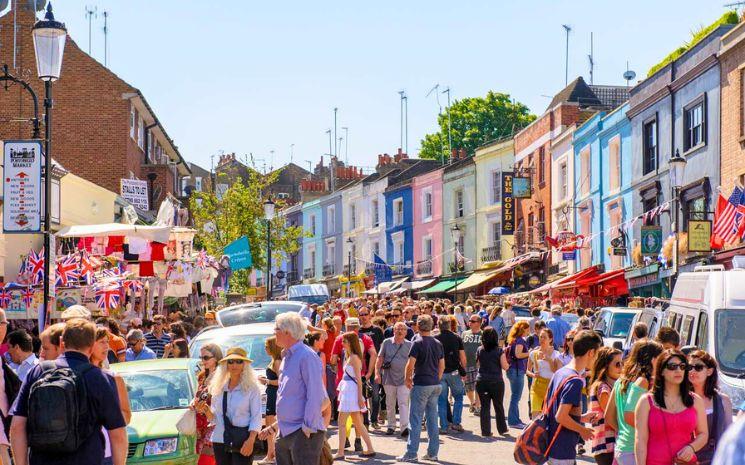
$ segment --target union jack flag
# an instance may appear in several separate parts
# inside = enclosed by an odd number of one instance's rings
[[[124,280],[123,283],[123,287],[127,290],[132,289],[136,292],[141,290],[144,286],[142,282],[139,280]]]
[[[62,287],[70,285],[72,281],[76,281],[79,279],[80,275],[77,262],[75,255],[71,254],[58,260],[56,266],[56,285]]]
[[[113,286],[103,287],[105,288],[96,289],[95,296],[97,307],[107,311],[118,307],[121,300],[121,289]]]
[[[95,282],[95,272],[97,268],[101,265],[101,261],[97,258],[85,252],[84,251],[80,258],[80,277],[84,279],[86,283],[90,285]]]
[[[27,308],[30,307],[33,301],[34,295],[35,293],[33,288],[29,286],[30,287],[26,287],[22,293],[22,300]]]
[[[717,205],[715,209],[715,217],[713,227],[713,232],[711,241],[713,248],[720,248],[724,245],[731,243],[737,238],[742,236],[745,229],[745,192],[739,187],[735,187],[728,199],[719,193]]]
[[[26,261],[26,271],[30,278],[30,284],[37,284],[43,279],[44,273],[44,249],[41,250],[38,255],[34,250],[30,251]]]
[[[0,305],[4,308],[6,308],[9,304],[11,299],[11,295],[10,294],[4,286],[3,285],[0,289]]]

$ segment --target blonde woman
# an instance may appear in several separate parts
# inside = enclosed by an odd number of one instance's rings
[[[563,366],[559,356],[559,352],[553,348],[553,334],[551,330],[547,328],[543,328],[539,334],[539,346],[532,350],[529,354],[526,375],[533,380],[530,387],[530,400],[531,410],[530,415],[531,419],[537,417],[541,412],[543,407],[543,403],[550,380],[554,372]]]
[[[276,403],[279,380],[279,369],[281,362],[281,354],[282,350],[277,344],[276,337],[272,336],[265,341],[265,350],[272,360],[266,370],[266,376],[259,376],[259,382],[266,386],[266,402],[265,425],[272,425],[276,419]],[[258,464],[265,465],[273,464],[275,461],[275,437],[269,436],[267,442],[267,456]]]
[[[519,403],[526,378],[527,364],[527,360],[529,355],[527,342],[524,339],[527,335],[529,331],[529,324],[525,321],[519,321],[511,329],[507,339],[507,360],[510,364],[506,374],[509,381],[511,394],[507,420],[510,427],[521,429],[525,427],[519,417]]]
[[[211,398],[209,392],[209,387],[217,369],[219,361],[223,358],[223,353],[219,345],[212,343],[207,343],[202,346],[200,350],[201,369],[197,376],[198,385],[191,407],[196,413],[196,451],[199,455],[199,460],[197,465],[215,465],[214,453],[211,441],[211,437],[214,426],[207,418],[207,413],[210,409]]]
[[[261,429],[262,414],[261,409],[261,391],[250,364],[252,360],[248,358],[245,349],[238,347],[229,348],[226,356],[220,360],[217,370],[210,385],[211,405],[208,416],[215,427],[212,434],[212,442],[217,465],[249,465],[253,463],[254,444]],[[232,431],[239,431],[243,433],[232,434]],[[232,440],[226,444],[226,439]],[[226,426],[229,433],[226,435]]]

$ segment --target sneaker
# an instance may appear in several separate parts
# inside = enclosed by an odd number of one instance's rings
[[[393,435],[395,432],[396,431],[392,428],[387,428],[385,434],[389,436]]]
[[[354,451],[357,452],[363,452],[364,449],[363,448],[361,439],[357,438],[359,439],[355,439],[354,444]]]
[[[401,437],[406,438],[409,436],[409,429],[407,428],[405,428],[400,434]]]
[[[438,462],[438,457],[436,456],[430,456],[428,453],[421,458],[424,460],[435,462]]]
[[[386,420],[387,418],[387,411],[385,410],[381,410],[378,417],[378,421],[381,422]]]
[[[398,462],[411,463],[419,463],[419,459],[415,456],[411,456],[403,455],[401,456],[396,457],[396,461]]]

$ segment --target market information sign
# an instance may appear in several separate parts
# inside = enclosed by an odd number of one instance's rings
[[[573,251],[566,251],[562,252],[562,260],[565,261],[574,261],[576,258],[576,250],[571,250]]]
[[[251,268],[253,264],[249,241],[247,236],[242,236],[242,237],[234,241],[225,247],[223,252],[230,260],[230,265],[231,269],[236,270],[248,268]]]
[[[143,211],[149,211],[149,206],[148,185],[147,181],[135,179],[120,179],[120,189],[121,197],[128,201],[135,207]]]
[[[513,194],[512,194],[514,198],[527,198],[527,199],[531,198],[531,177],[514,177],[513,180]]]
[[[662,228],[659,226],[641,226],[641,247],[642,255],[656,255],[660,253],[662,246]]]
[[[501,186],[502,196],[502,217],[501,221],[502,229],[502,235],[514,235],[515,223],[515,209],[513,193],[513,186],[514,172],[502,172]]]
[[[712,222],[709,220],[688,220],[688,252],[711,252],[711,234]]]
[[[3,147],[4,172],[3,181],[3,232],[8,233],[40,233],[42,228],[41,206],[42,186],[42,148],[41,141],[35,140],[10,140],[4,142]]]

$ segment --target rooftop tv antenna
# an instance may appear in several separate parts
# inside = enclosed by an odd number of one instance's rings
[[[105,9],[102,14],[104,19],[103,34],[104,32],[104,64],[106,68],[108,65],[108,19],[109,13]]]
[[[408,97],[405,90],[402,90],[397,93],[400,95],[400,121],[401,129],[400,144],[400,148],[406,153],[408,153]]]
[[[623,75],[623,77],[626,81],[627,88],[628,86],[629,88],[629,82],[636,78],[636,74],[634,71],[630,70],[628,64],[628,60],[626,63],[626,70]]]
[[[87,20],[89,24],[88,47],[88,52],[89,56],[92,56],[92,26],[93,18],[97,18],[97,6],[85,6],[85,13]]]
[[[442,111],[442,107],[439,101],[439,89],[440,85],[441,84],[437,83],[428,92],[425,97],[426,98],[427,98],[434,92],[436,99],[436,100],[438,107],[438,115],[440,115]]]
[[[590,52],[588,56],[589,64],[589,72],[590,82],[591,86],[593,84],[594,68],[593,45],[593,34],[591,31],[590,36]]]
[[[451,117],[450,112],[451,100],[450,102],[451,90],[449,86],[441,93],[447,93],[447,107],[448,129],[448,152],[447,156],[452,158],[452,148],[451,125]],[[444,158],[443,161],[444,163]]]
[[[727,8],[732,8],[737,9],[743,7],[745,7],[745,1],[741,1],[739,2],[735,2],[724,4],[723,6]]]
[[[345,164],[349,165],[348,164],[348,132],[349,128],[347,127],[341,127],[344,132],[345,153]]]
[[[293,143],[291,144],[290,145],[290,163],[293,163],[294,153],[294,148],[295,144]]]
[[[569,35],[571,30],[572,30],[571,26],[567,25],[568,24],[563,24],[562,26],[565,30],[566,36],[565,59],[565,88],[568,84],[568,62],[569,42]]]

